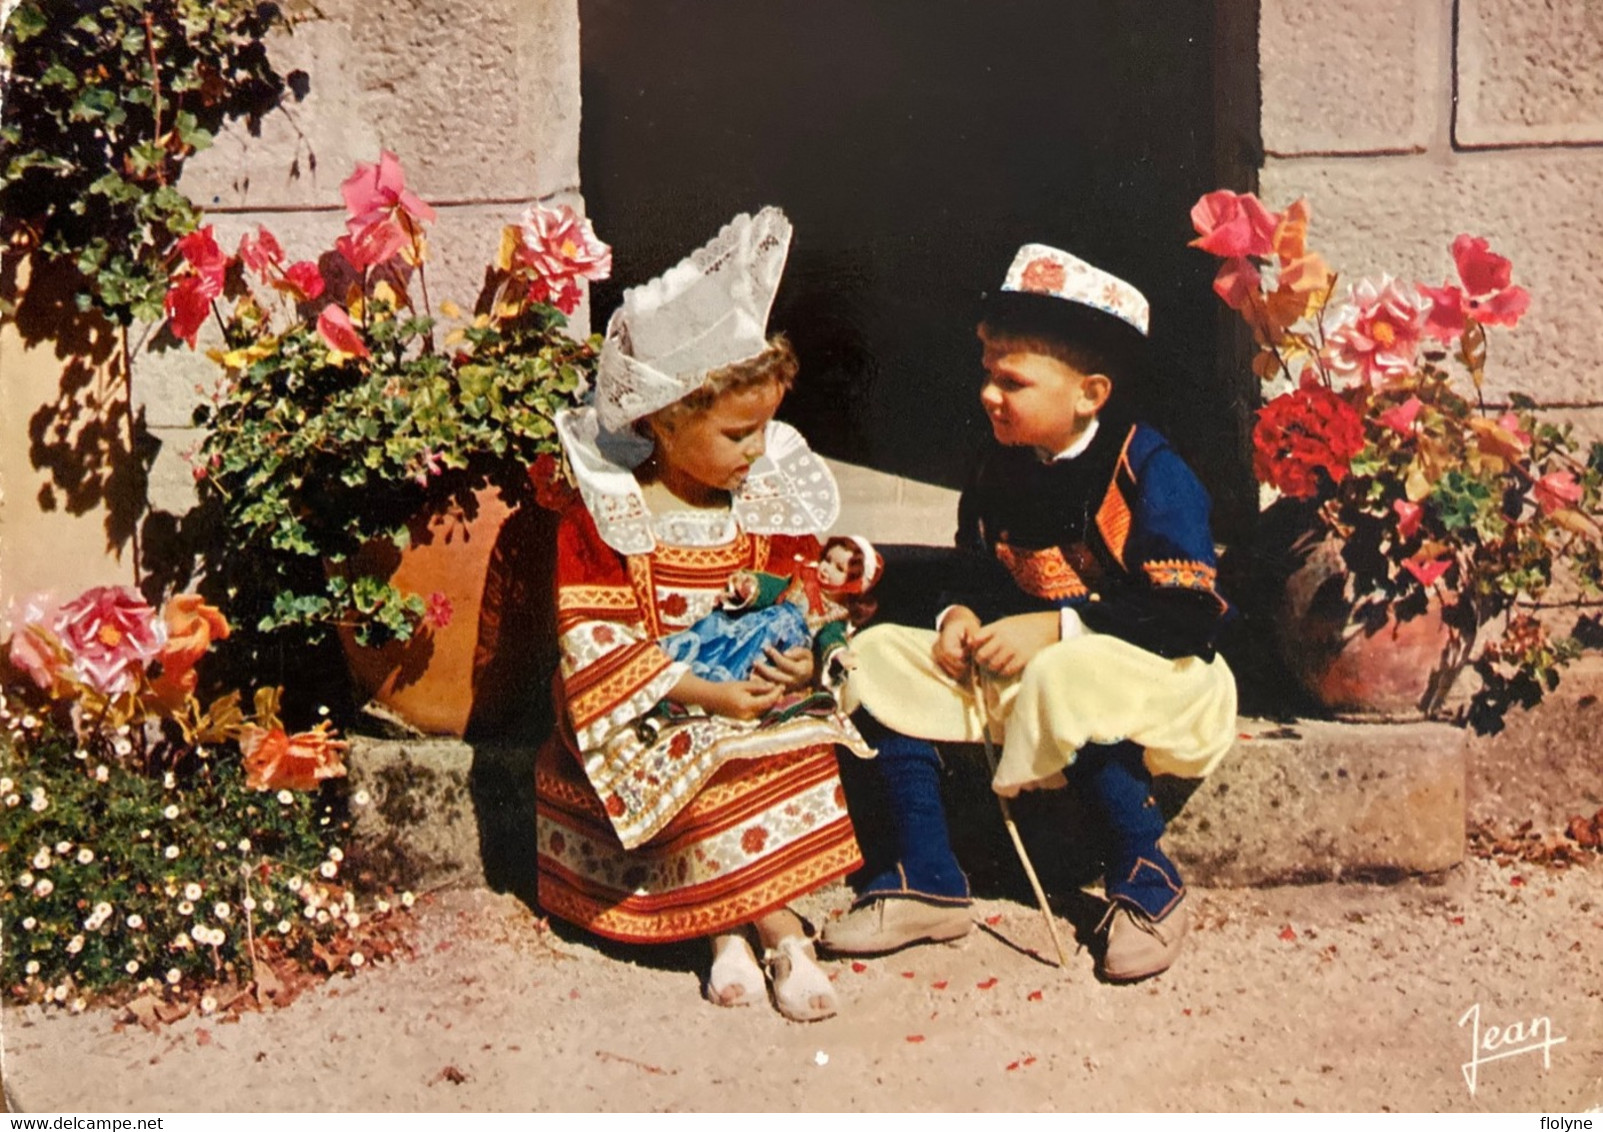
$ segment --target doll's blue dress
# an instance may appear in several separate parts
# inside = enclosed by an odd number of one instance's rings
[[[708,680],[720,682],[745,680],[750,677],[754,663],[765,659],[765,650],[770,646],[781,652],[800,646],[811,647],[813,636],[803,612],[794,602],[782,600],[763,608],[732,612],[716,609],[687,628],[663,638],[658,643],[672,660],[689,664],[693,674]]]

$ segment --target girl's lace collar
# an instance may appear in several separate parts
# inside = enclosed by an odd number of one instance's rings
[[[611,432],[601,429],[594,408],[586,407],[557,414],[557,429],[584,501],[605,543],[625,555],[650,553],[660,541],[676,545],[707,546],[727,544],[740,529],[752,534],[822,534],[837,520],[840,504],[837,485],[827,466],[809,448],[798,431],[781,421],[768,423],[764,456],[756,462],[741,489],[733,495],[731,511],[681,511],[654,515],[647,506],[633,471],[652,452],[651,442],[630,430]]]

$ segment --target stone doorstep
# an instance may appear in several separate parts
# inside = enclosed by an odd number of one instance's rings
[[[1165,845],[1189,882],[1205,886],[1250,886],[1356,878],[1386,880],[1448,869],[1464,858],[1466,762],[1470,733],[1444,724],[1351,724],[1304,720],[1289,724],[1243,718],[1235,749],[1203,783],[1160,778],[1154,792],[1171,819]],[[355,845],[370,857],[409,870],[404,882],[418,888],[447,884],[483,885],[531,897],[534,891],[532,745],[357,738],[350,753],[351,788],[369,794],[368,805],[356,807]],[[948,756],[946,794],[955,847],[979,890],[1023,884],[980,760]],[[1094,880],[1097,870],[1083,808],[1063,790],[1022,796],[1012,807],[1024,841],[1048,888]]]

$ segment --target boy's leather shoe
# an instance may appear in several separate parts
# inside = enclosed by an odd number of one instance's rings
[[[952,940],[968,934],[972,926],[968,907],[964,905],[942,905],[909,898],[881,897],[856,907],[841,919],[828,923],[821,932],[819,942],[823,948],[838,954],[871,955],[892,951],[919,942]]]
[[[1130,981],[1145,978],[1166,971],[1177,958],[1190,923],[1190,907],[1183,901],[1160,921],[1153,921],[1140,911],[1120,902],[1112,906],[1107,918],[1108,925],[1107,942],[1103,962],[1103,974],[1112,981]]]

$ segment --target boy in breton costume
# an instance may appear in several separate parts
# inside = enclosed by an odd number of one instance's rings
[[[1217,592],[1209,497],[1187,465],[1158,432],[1127,417],[1118,393],[1139,372],[1148,328],[1149,305],[1137,289],[1061,250],[1034,244],[1021,248],[1000,291],[988,298],[979,331],[986,379],[980,395],[995,437],[960,499],[957,541],[967,560],[964,583],[931,630],[889,625],[867,628],[855,641],[859,664],[849,687],[890,797],[898,860],[865,883],[850,914],[825,928],[823,943],[836,953],[873,954],[925,940],[954,939],[970,930],[968,884],[951,851],[939,791],[937,742],[980,743],[988,726],[1002,749],[992,788],[1001,796],[1073,782],[1107,821],[1105,976],[1124,981],[1156,974],[1173,963],[1188,925],[1184,882],[1159,845],[1165,822],[1149,792],[1153,773],[1205,776],[1228,749],[1236,731],[1236,685],[1213,640],[1229,609]]]

